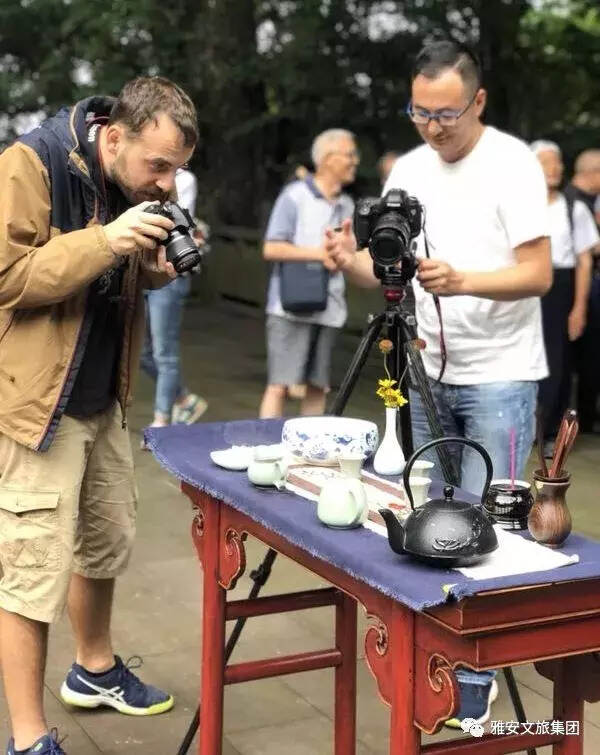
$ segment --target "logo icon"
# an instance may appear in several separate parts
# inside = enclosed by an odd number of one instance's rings
[[[462,730],[466,733],[470,733],[474,737],[479,738],[483,736],[484,732],[484,727],[480,724],[473,718],[467,717],[461,721],[461,726]]]

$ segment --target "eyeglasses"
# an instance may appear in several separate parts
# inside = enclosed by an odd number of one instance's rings
[[[360,161],[360,152],[357,150],[348,151],[332,150],[327,154],[338,154],[348,159]]]
[[[476,99],[477,91],[466,106],[461,111],[451,110],[430,111],[422,108],[414,108],[412,102],[409,102],[406,108],[406,113],[415,124],[422,125],[427,125],[431,120],[435,120],[441,126],[454,126],[462,115],[469,109]]]

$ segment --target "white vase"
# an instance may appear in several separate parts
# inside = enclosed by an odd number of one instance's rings
[[[404,455],[396,433],[396,420],[398,408],[386,408],[386,424],[384,436],[374,457],[373,464],[375,473],[383,475],[397,475],[402,473],[406,464]]]

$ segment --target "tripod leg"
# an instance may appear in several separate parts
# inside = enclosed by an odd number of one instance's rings
[[[376,341],[381,329],[384,315],[377,315],[369,324],[362,338],[339,388],[329,413],[335,416],[340,416],[343,412],[361,371],[370,351],[372,344]]]
[[[254,583],[247,598],[252,599],[257,597],[261,589],[269,578],[272,566],[277,556],[277,552],[272,549],[268,549],[264,558],[260,565],[249,574]],[[200,704],[196,711],[184,738],[177,752],[177,755],[187,755],[192,742],[199,727],[200,719]],[[225,663],[226,665],[237,643],[247,619],[245,616],[237,620],[226,644],[224,653]]]
[[[402,389],[401,381],[404,374],[407,362],[407,358],[403,341],[403,332],[398,323],[398,317],[400,316],[395,314],[387,324],[387,337],[395,345],[391,355],[393,359],[390,372],[393,379],[396,380],[396,387]],[[400,433],[402,449],[406,458],[410,457],[414,450],[411,421],[410,408],[407,404],[399,409],[397,417],[400,427]]]
[[[505,678],[515,713],[518,721],[522,723],[527,721],[526,716],[516,681],[512,670],[509,666],[503,669]],[[536,750],[532,748],[527,750],[528,755],[536,755]]]
[[[419,350],[412,339],[407,344],[410,365],[415,384],[415,388],[419,393],[421,397],[431,433],[433,437],[441,437],[445,435],[434,400]],[[460,479],[459,472],[456,468],[447,446],[442,446],[436,449],[443,475],[446,481],[452,485],[458,486]]]

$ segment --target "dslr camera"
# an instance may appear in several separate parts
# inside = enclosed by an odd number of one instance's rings
[[[175,225],[164,242],[167,260],[173,264],[176,272],[180,275],[198,266],[201,260],[202,256],[192,236],[195,226],[194,222],[188,211],[172,201],[166,201],[162,204],[149,206],[144,212],[159,214],[170,219]]]
[[[359,200],[356,206],[353,221],[354,232],[358,243],[358,248],[368,247],[369,251],[374,263],[375,273],[378,277],[394,268],[394,272],[399,272],[403,284],[408,283],[415,274],[418,262],[412,249],[411,241],[418,236],[422,228],[422,207],[418,200],[400,189],[391,189],[381,198],[368,197]]]

